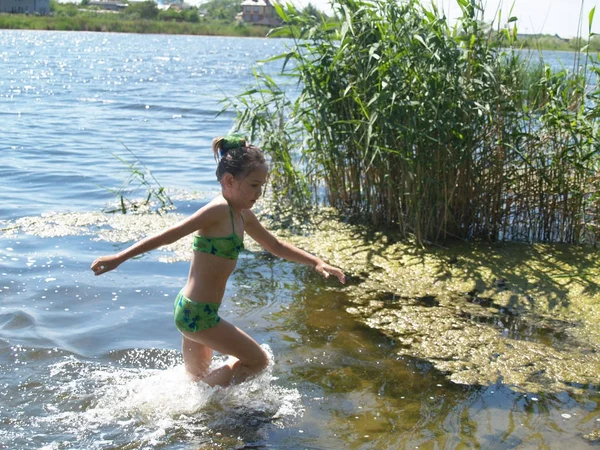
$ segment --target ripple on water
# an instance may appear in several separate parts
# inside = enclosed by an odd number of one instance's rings
[[[36,321],[34,317],[24,311],[17,310],[13,311],[4,312],[0,313],[0,330],[16,330],[29,328],[35,326]]]

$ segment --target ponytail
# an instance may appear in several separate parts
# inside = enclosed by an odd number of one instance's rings
[[[226,173],[230,173],[235,177],[243,176],[266,162],[263,153],[261,149],[252,145],[248,145],[246,140],[242,135],[233,134],[225,137],[214,137],[212,144],[212,149],[215,159],[218,163],[216,172],[217,180],[221,180],[222,176]]]

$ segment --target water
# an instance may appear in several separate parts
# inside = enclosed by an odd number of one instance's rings
[[[258,380],[228,389],[211,389],[189,382],[184,375],[179,351],[180,337],[172,323],[172,300],[187,278],[186,245],[145,255],[102,277],[94,278],[88,266],[97,256],[120,249],[130,241],[162,227],[170,218],[105,216],[98,211],[115,202],[109,188],[119,188],[127,178],[127,169],[112,153],[131,159],[125,145],[138,155],[175,200],[177,214],[189,214],[218,193],[210,147],[212,137],[226,133],[232,127],[232,114],[217,115],[223,95],[239,93],[250,84],[252,64],[284,50],[285,40],[80,33],[0,31],[0,228],[20,227],[19,231],[5,230],[0,239],[0,449],[83,449],[296,448],[327,449],[468,448],[587,448],[593,445],[581,437],[599,426],[597,387],[591,386],[582,393],[524,393],[503,384],[485,386],[453,384],[427,360],[398,356],[397,343],[358,322],[348,311],[346,294],[305,268],[254,252],[243,255],[226,292],[222,315],[250,333],[271,354],[272,364]]]

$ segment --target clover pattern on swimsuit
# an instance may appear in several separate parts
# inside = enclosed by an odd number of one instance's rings
[[[218,256],[223,258],[236,260],[242,250],[244,250],[243,238],[236,234],[235,229],[235,224],[233,210],[229,204],[229,211],[232,228],[232,232],[230,235],[223,237],[209,237],[198,234],[194,234],[193,250],[195,251],[207,253]],[[244,221],[243,216],[241,216],[243,222]]]
[[[219,304],[213,303],[202,303],[192,301],[180,293],[177,297],[174,305],[175,313],[175,321],[177,328],[183,331],[194,332],[214,327],[219,323],[221,319],[218,314]]]
[[[224,239],[214,240],[211,244],[211,254],[219,256],[226,255],[237,256],[244,249],[244,245],[241,239],[235,234],[233,234],[230,239]]]
[[[229,236],[225,237],[208,237],[200,235],[195,235],[194,237],[193,250],[200,252],[207,253],[228,259],[237,259],[240,252],[244,250],[243,241],[237,234],[233,233]]]

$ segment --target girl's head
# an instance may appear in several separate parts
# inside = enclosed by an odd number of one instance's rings
[[[237,135],[232,135],[225,137],[218,137],[213,140],[212,147],[215,158],[218,162],[216,173],[217,179],[228,192],[238,198],[245,208],[251,207],[261,194],[262,188],[266,181],[267,173],[267,164],[263,153],[260,148],[248,144],[245,138]]]
[[[217,180],[221,181],[223,176],[227,173],[231,174],[234,178],[239,179],[243,178],[253,171],[259,168],[266,167],[266,161],[263,153],[261,149],[252,145],[247,144],[246,138],[236,135],[230,135],[226,137],[217,137],[213,139],[212,147],[215,158],[218,162],[216,173]]]

